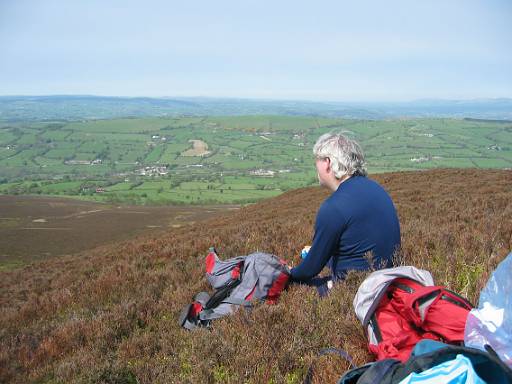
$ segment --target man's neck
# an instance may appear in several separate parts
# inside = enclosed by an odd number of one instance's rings
[[[334,183],[333,184],[333,188],[329,188],[333,191],[331,192],[335,192],[339,187],[342,183],[351,178],[351,176],[349,175],[345,175],[343,178],[339,179],[335,179]]]

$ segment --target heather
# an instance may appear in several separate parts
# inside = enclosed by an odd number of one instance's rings
[[[334,382],[347,368],[347,364],[337,357],[314,358],[322,347],[337,347],[347,350],[359,365],[370,360],[363,331],[352,309],[353,296],[366,273],[351,273],[345,282],[337,284],[329,297],[322,299],[309,287],[291,286],[276,306],[258,305],[251,311],[242,310],[233,316],[217,321],[210,330],[186,331],[177,326],[177,318],[181,309],[196,292],[209,289],[204,278],[204,258],[209,247],[215,245],[221,257],[226,258],[259,250],[276,254],[292,263],[298,263],[300,249],[310,242],[316,211],[328,192],[316,187],[290,191],[280,196],[183,227],[65,257],[32,264],[21,270],[0,272],[0,381],[23,383],[196,383],[301,383],[310,364],[315,363],[315,382]],[[479,292],[496,266],[512,248],[512,179],[510,171],[452,170],[380,174],[374,177],[390,192],[398,211],[402,230],[402,249],[397,258],[397,264],[412,265],[432,271],[436,283],[445,285],[477,304]]]

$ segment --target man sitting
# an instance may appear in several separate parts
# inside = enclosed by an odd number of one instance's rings
[[[291,270],[291,280],[317,286],[321,295],[325,294],[332,285],[332,281],[343,279],[349,270],[365,270],[370,268],[370,261],[375,269],[391,267],[394,253],[400,245],[400,226],[394,205],[388,193],[376,182],[366,177],[367,173],[365,168],[363,152],[357,143],[341,134],[324,134],[318,140],[313,149],[318,177],[320,184],[332,191],[332,195],[323,202],[317,214],[313,242],[306,258],[296,267]],[[330,268],[333,276],[323,279],[315,278],[327,264]]]

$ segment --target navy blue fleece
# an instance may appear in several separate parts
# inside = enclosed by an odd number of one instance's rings
[[[371,251],[373,263],[377,269],[383,266],[391,266],[393,253],[400,246],[400,230],[399,223],[395,208],[389,195],[378,183],[363,176],[354,176],[343,182],[331,196],[322,203],[317,215],[313,243],[306,259],[299,265],[291,270],[292,280],[305,282],[316,276],[329,262],[335,280],[343,278],[349,269],[362,270],[369,268],[368,258],[364,255]]]

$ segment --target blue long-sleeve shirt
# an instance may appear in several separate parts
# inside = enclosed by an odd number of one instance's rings
[[[291,270],[292,280],[305,282],[316,276],[329,262],[334,279],[343,279],[349,269],[364,270],[369,268],[367,253],[371,251],[373,264],[376,268],[387,267],[391,266],[394,251],[400,246],[400,231],[399,222],[395,208],[389,195],[378,183],[363,176],[353,176],[341,184],[335,192],[322,203],[317,215],[313,242],[306,259],[299,265]]]

